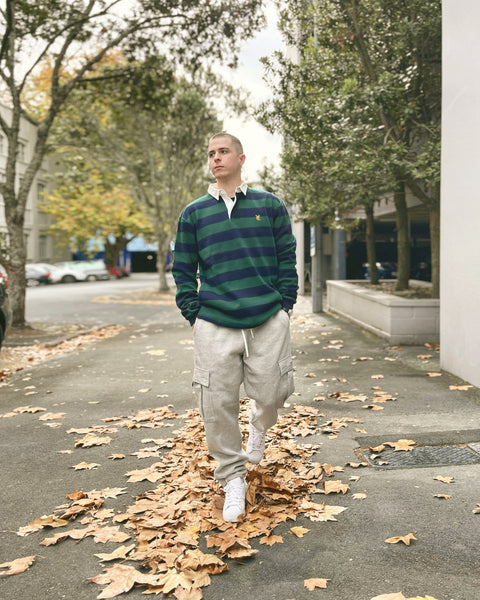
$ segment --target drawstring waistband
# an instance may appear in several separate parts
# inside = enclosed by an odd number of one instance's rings
[[[252,329],[247,330],[243,330],[244,329],[241,330],[244,343],[245,351],[245,355],[247,359],[249,356],[249,352],[248,347],[247,338],[245,334],[245,331],[249,331],[251,335],[251,338],[254,339],[254,333]]]

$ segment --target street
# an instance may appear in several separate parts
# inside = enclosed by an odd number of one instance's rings
[[[473,513],[479,502],[480,454],[472,450],[470,464],[428,464],[393,468],[387,462],[414,456],[417,449],[428,446],[463,447],[480,442],[480,392],[439,369],[435,347],[389,347],[376,337],[328,314],[311,315],[308,299],[301,297],[291,322],[297,390],[282,411],[282,425],[273,429],[266,455],[259,468],[274,469],[273,480],[284,490],[276,500],[266,500],[267,489],[257,489],[257,501],[274,508],[284,501],[288,476],[301,491],[312,484],[302,480],[302,464],[324,472],[314,494],[300,491],[283,519],[267,537],[247,539],[258,555],[236,560],[222,557],[229,570],[219,575],[210,574],[211,584],[176,597],[212,600],[311,600],[369,600],[382,594],[403,594],[404,599],[429,596],[437,600],[479,600],[480,581],[479,554],[480,515]],[[94,600],[106,587],[87,581],[114,565],[133,566],[146,576],[154,562],[143,569],[141,555],[115,561],[104,557],[121,546],[113,540],[113,528],[126,537],[122,545],[143,548],[152,535],[180,556],[190,555],[192,548],[214,556],[216,549],[207,545],[225,529],[213,522],[211,531],[198,532],[193,512],[187,528],[188,505],[194,505],[200,488],[207,504],[215,489],[195,422],[184,417],[192,407],[192,332],[172,302],[165,305],[120,304],[138,287],[155,285],[150,275],[129,280],[28,290],[28,316],[29,320],[127,324],[118,335],[76,349],[11,375],[0,388],[0,447],[2,464],[0,487],[0,565],[22,557],[35,557],[24,573],[0,578],[1,600]],[[139,529],[146,503],[153,495],[167,504],[149,517],[164,525]],[[417,448],[396,452],[384,444],[401,440],[410,440]],[[318,506],[324,501],[332,520],[308,513],[311,502]],[[237,531],[252,531],[259,519],[258,506]],[[98,502],[77,515],[79,492]],[[181,576],[179,557],[167,566],[169,578]],[[121,598],[141,598],[148,587],[143,583]],[[208,473],[204,485],[193,487],[187,483],[200,473]],[[412,536],[411,544],[386,542],[389,538]],[[92,302],[96,297],[116,294],[116,302]],[[325,582],[326,588],[309,590],[312,580]],[[295,446],[291,458],[278,458],[279,446],[287,454]],[[71,511],[66,523],[55,522],[61,515]],[[371,459],[372,449],[389,460]],[[102,437],[104,442],[86,444],[94,436]],[[150,480],[137,476],[150,468]],[[311,448],[312,459],[300,457]]]
[[[106,281],[82,282],[32,287],[26,289],[26,320],[30,323],[47,323],[53,320],[57,323],[63,323],[102,326],[113,324],[126,324],[155,322],[171,314],[172,310],[168,311],[160,304],[153,305],[139,304],[132,311],[132,304],[112,303],[103,301],[108,297],[120,299],[124,298],[123,294],[148,287],[154,290],[158,288],[158,277],[156,273],[134,273],[130,277]],[[172,277],[168,275],[169,281]]]

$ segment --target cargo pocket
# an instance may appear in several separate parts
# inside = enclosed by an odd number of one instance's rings
[[[215,415],[210,386],[210,371],[197,367],[194,369],[192,385],[197,399],[197,404],[204,422],[213,422],[215,419]]]
[[[287,356],[279,361],[280,376],[278,400],[278,406],[282,406],[287,399],[294,391],[293,364],[291,356]]]

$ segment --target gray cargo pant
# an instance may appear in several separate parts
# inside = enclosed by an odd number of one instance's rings
[[[198,318],[194,327],[194,365],[193,384],[204,425],[209,453],[219,463],[215,473],[216,480],[223,484],[234,478],[245,476],[247,457],[242,448],[242,438],[239,423],[239,392],[242,382],[248,397],[254,401],[251,417],[251,421],[257,430],[265,431],[276,423],[279,409],[294,390],[289,317],[284,310],[280,310],[265,323],[256,328],[244,330],[226,328]]]

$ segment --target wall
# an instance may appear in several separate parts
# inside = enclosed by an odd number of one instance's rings
[[[480,21],[480,0],[443,0],[443,100],[442,131],[441,294],[440,323],[441,363],[442,368],[480,387],[480,38],[478,28]]]

